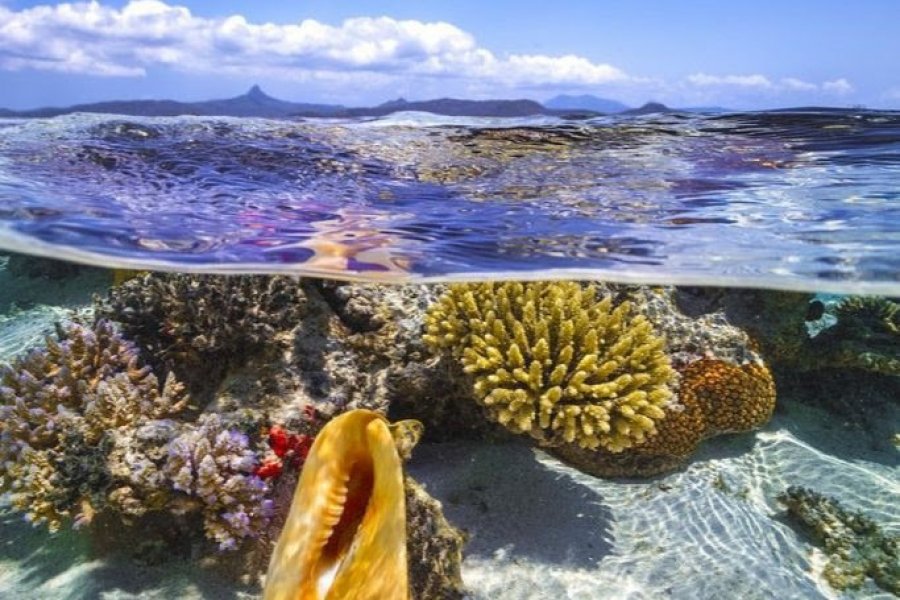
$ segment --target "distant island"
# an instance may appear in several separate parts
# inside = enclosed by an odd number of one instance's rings
[[[523,117],[541,115],[586,118],[607,114],[641,115],[676,111],[660,103],[650,102],[639,108],[632,108],[620,102],[589,95],[572,96],[562,95],[554,97],[543,104],[529,99],[500,100],[471,100],[447,98],[411,102],[401,98],[372,107],[348,107],[339,105],[291,102],[274,98],[265,93],[257,84],[246,93],[233,98],[193,102],[183,102],[171,100],[147,100],[109,101],[61,107],[49,107],[17,111],[0,108],[0,117],[13,118],[44,118],[80,112],[142,116],[179,116],[183,115],[279,118],[315,118],[378,117],[404,111],[417,111],[449,116],[492,117]],[[709,112],[725,111],[711,108]],[[682,111],[694,111],[697,109],[678,109]]]

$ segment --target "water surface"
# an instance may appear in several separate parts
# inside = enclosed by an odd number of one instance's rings
[[[568,121],[560,119],[471,119],[404,113],[381,119],[298,121],[206,117],[142,118],[79,114],[43,120],[7,120],[0,123],[0,247],[108,266],[208,272],[287,272],[341,279],[412,280],[584,278],[659,284],[724,285],[854,293],[900,294],[900,112],[811,111],[710,116],[675,114]]]

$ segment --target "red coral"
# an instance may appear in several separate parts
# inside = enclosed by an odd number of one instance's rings
[[[267,434],[268,442],[273,454],[267,455],[256,470],[256,474],[262,478],[273,478],[280,475],[286,463],[296,467],[300,468],[306,459],[314,440],[313,436],[301,433],[288,433],[281,425],[277,424],[270,427]],[[313,423],[316,419],[316,412],[314,407],[309,405],[304,408],[304,415]]]
[[[281,459],[275,456],[266,456],[256,470],[255,474],[259,477],[264,479],[277,477],[281,474],[283,466]]]

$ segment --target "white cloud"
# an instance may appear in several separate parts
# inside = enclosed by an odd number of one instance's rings
[[[850,93],[854,91],[853,87],[847,79],[843,78],[833,80],[824,82],[822,85],[822,89],[827,92],[841,95]]]
[[[514,87],[567,86],[587,86],[628,80],[629,76],[611,65],[595,63],[581,56],[513,55],[502,57],[478,45],[472,35],[449,23],[363,17],[348,19],[336,27],[310,19],[291,24],[253,23],[239,15],[214,20],[193,15],[188,8],[154,0],[133,0],[119,10],[96,2],[38,6],[14,12],[0,5],[0,69],[12,70],[33,69],[106,76],[141,76],[154,66],[162,65],[186,71],[276,76],[302,80],[341,79],[364,75],[378,79],[411,75],[434,78],[451,77]]]
[[[784,78],[780,80],[780,84],[785,88],[792,91],[816,91],[820,88],[816,84],[790,77],[788,78]]]
[[[772,88],[773,84],[768,78],[760,74],[746,75],[736,75],[716,76],[703,73],[697,73],[687,77],[687,81],[692,85],[701,86],[736,86],[752,88]]]
[[[853,86],[844,78],[823,82],[819,84],[792,77],[786,77],[774,82],[762,74],[742,75],[730,75],[718,76],[699,73],[687,77],[686,82],[691,86],[702,88],[737,88],[752,89],[777,93],[790,92],[800,92],[804,93],[823,92],[835,94],[848,94],[854,90]]]

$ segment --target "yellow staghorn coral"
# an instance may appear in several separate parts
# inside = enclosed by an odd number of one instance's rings
[[[285,526],[280,536],[270,563],[264,593],[265,600],[355,599],[360,600],[406,600],[409,596],[406,544],[406,508],[401,456],[395,443],[407,452],[421,434],[421,425],[406,422],[390,427],[384,417],[372,411],[358,409],[343,414],[331,420],[317,436],[304,465]]]
[[[547,444],[576,443],[583,448],[620,452],[646,440],[656,432],[656,422],[665,417],[664,407],[669,403],[676,375],[664,350],[664,343],[644,316],[633,314],[629,301],[614,307],[610,297],[598,300],[595,288],[572,282],[454,284],[427,312],[424,339],[433,349],[447,349],[474,378],[474,394],[492,418],[515,432],[526,432]]]

